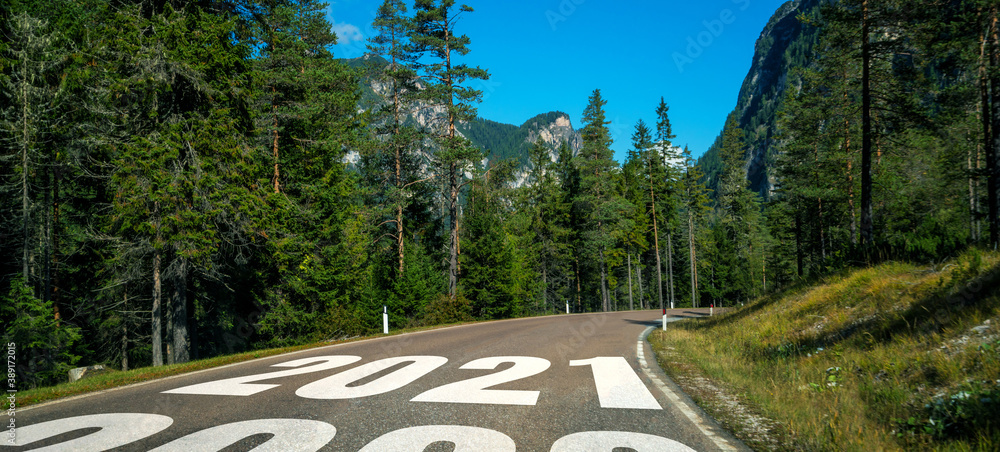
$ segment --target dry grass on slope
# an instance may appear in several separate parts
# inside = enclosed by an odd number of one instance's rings
[[[791,289],[713,318],[673,323],[667,331],[649,336],[664,369],[677,380],[705,378],[721,389],[693,397],[703,400],[707,409],[726,421],[726,405],[739,404],[741,410],[752,413],[749,427],[733,416],[731,428],[754,448],[797,450],[999,450],[1000,442],[1000,254],[971,251],[952,261],[932,268],[893,263],[827,278],[816,285]]]

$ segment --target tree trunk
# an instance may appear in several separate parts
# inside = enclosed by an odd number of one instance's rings
[[[639,282],[639,309],[647,309],[645,297],[642,295],[646,292],[642,290],[642,259],[638,259],[635,264],[635,275]]]
[[[60,300],[60,295],[59,246],[59,239],[60,197],[59,190],[62,171],[56,162],[52,191],[53,195],[52,211],[53,215],[52,244],[52,270],[53,274],[52,278],[51,297],[53,304],[54,314],[57,325],[61,319]]]
[[[762,259],[762,272],[763,290],[763,294],[767,294],[767,288],[766,267],[766,254],[765,254]]]
[[[273,172],[273,188],[275,193],[280,193],[280,175],[279,168],[280,164],[279,157],[279,126],[277,106],[276,104],[272,105],[273,121]],[[276,97],[276,88],[272,86],[272,95]]]
[[[547,270],[546,266],[543,262],[542,269],[542,278],[543,282],[542,299],[542,304],[546,309],[548,308],[547,295],[548,287]],[[541,307],[536,307],[536,311],[541,311]]]
[[[802,246],[802,231],[801,220],[798,212],[794,212],[795,232],[796,259],[797,265],[797,274],[799,278],[802,278],[804,273],[804,252]]]
[[[631,253],[628,253],[627,256],[628,283],[629,287],[629,309],[630,311],[634,310],[633,289],[632,276],[631,257]]]
[[[184,363],[190,361],[190,343],[188,329],[187,290],[187,262],[185,258],[180,258],[177,274],[174,278],[173,315],[172,314],[173,346],[172,352],[173,358],[173,363]]]
[[[689,248],[691,284],[691,293],[692,307],[694,308],[698,307],[697,296],[697,267],[695,241],[694,218],[693,212],[689,210],[688,214],[689,238]]]
[[[826,251],[825,230],[824,219],[823,202],[822,198],[818,198],[817,201],[818,212],[818,216],[817,220],[819,225],[819,230],[818,230],[820,246],[820,252],[821,262],[825,262],[826,256]]]
[[[51,267],[52,241],[52,213],[49,209],[52,204],[51,181],[50,168],[43,168],[42,171],[43,176],[42,185],[44,192],[44,199],[43,203],[44,207],[42,211],[43,218],[42,241],[41,284],[41,298],[43,302],[49,302],[51,299],[51,285],[52,271]]]
[[[845,113],[851,108],[847,90],[845,90],[843,95],[844,107],[844,152],[846,163],[846,171],[848,194],[848,201],[850,212],[850,231],[851,241],[853,245],[857,245],[858,241],[858,234],[857,217],[855,209],[855,200],[853,168],[853,160],[851,151],[850,115]],[[844,79],[845,85],[849,77],[848,72],[845,68]]]
[[[399,277],[403,276],[405,268],[405,251],[403,215],[404,209],[402,200],[397,206],[397,218],[396,218],[398,265]],[[400,134],[401,116],[401,105],[399,89],[397,81],[394,74],[392,81],[393,85],[394,129],[394,137],[398,138]],[[402,191],[405,186],[402,176],[402,152],[401,145],[397,142],[393,141],[394,145],[395,180],[397,191]],[[393,44],[391,70],[395,73],[397,70],[396,53],[397,53],[395,34],[395,29],[393,32]]]
[[[1000,169],[997,164],[997,159],[1000,154],[1000,33],[996,5],[992,9],[993,16],[992,25],[993,47],[990,53],[990,65],[994,71],[989,75],[992,88],[990,96],[991,115],[990,122],[990,134],[992,141],[989,152],[985,153],[989,162],[989,155],[993,155],[993,164],[987,163],[990,173],[989,177],[990,219],[990,244],[995,250],[1000,242],[1000,219],[998,219],[998,209],[997,190],[1000,186]]]
[[[457,293],[459,274],[459,251],[458,220],[458,200],[459,188],[457,170],[457,164],[451,163],[449,170],[449,209],[450,231],[449,281],[449,295],[453,300],[457,297]]]
[[[873,187],[872,176],[872,156],[873,134],[872,111],[871,72],[871,52],[870,33],[869,0],[863,0],[862,5],[862,129],[862,171],[861,234],[861,245],[869,249],[874,245],[873,203],[872,194]]]
[[[121,365],[122,371],[129,371],[128,350],[128,327],[127,329],[128,322],[126,318],[123,322],[123,334],[122,338],[121,347],[122,358]],[[127,300],[127,291],[125,297]]]
[[[581,312],[582,302],[581,298],[582,296],[582,292],[580,272],[579,257],[575,257],[575,262],[576,284],[576,302],[577,312]]]
[[[670,232],[667,235],[668,242],[667,247],[668,279],[670,308],[673,309],[675,304],[673,272],[672,257],[672,238]]]
[[[603,248],[599,251],[600,255],[600,282],[601,286],[602,308],[603,312],[609,312],[610,298],[608,291],[606,260],[604,250]]]
[[[993,145],[992,127],[993,123],[993,111],[991,104],[990,71],[997,64],[992,47],[990,30],[984,33],[981,46],[980,79],[980,105],[981,123],[983,136],[982,145],[984,149],[987,169],[987,197],[988,219],[990,231],[990,246],[995,248],[1000,240],[1000,223],[998,219],[1000,212],[1000,201],[998,201],[998,176],[997,159],[998,155],[997,150]],[[994,26],[991,18],[989,24],[990,29]]]
[[[24,117],[22,127],[21,160],[21,189],[22,213],[21,217],[22,225],[22,274],[23,280],[26,286],[30,287],[29,270],[30,254],[31,238],[30,240],[31,216],[30,187],[28,178],[30,173],[29,146],[27,142],[28,136],[27,105],[23,105],[23,113]],[[26,93],[25,92],[23,102],[27,103]]]
[[[161,251],[156,250],[153,257],[153,282],[152,305],[152,366],[163,366],[162,335],[162,303],[161,262],[162,258]]]
[[[650,183],[650,191],[652,206],[652,211],[654,231],[654,249],[656,256],[657,280],[657,291],[659,304],[661,310],[664,309],[662,289],[662,265],[660,255],[658,242],[659,238],[655,196],[653,189],[653,182],[651,178]]]
[[[397,250],[398,256],[398,273],[397,277],[401,278],[403,276],[405,268],[404,227],[403,220],[403,206],[399,205],[397,208],[397,219],[396,223],[398,246]]]

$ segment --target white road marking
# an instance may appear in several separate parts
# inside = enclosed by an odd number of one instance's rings
[[[146,438],[166,429],[173,424],[173,419],[165,415],[133,413],[114,413],[110,414],[98,414],[64,418],[16,428],[16,446],[27,446],[40,441],[77,430],[99,428],[100,430],[81,437],[64,441],[35,450],[39,452],[71,451],[84,452],[98,452],[113,449]]]
[[[507,390],[491,390],[487,388],[533,376],[545,371],[551,366],[550,361],[538,357],[507,356],[482,358],[462,365],[459,369],[493,370],[505,363],[513,363],[514,366],[499,372],[444,385],[427,391],[415,397],[410,401],[419,402],[516,405],[535,406],[541,391]]]
[[[336,434],[336,428],[328,423],[314,420],[290,419],[262,419],[231,423],[208,428],[188,435],[152,450],[151,452],[213,452],[222,450],[243,439],[260,434],[272,434],[271,438],[250,450],[254,452],[313,452],[319,450],[331,442]]]
[[[695,450],[677,441],[653,435],[629,432],[607,431],[599,432],[584,432],[568,435],[556,441],[549,452],[605,451],[622,448],[626,448],[642,452],[695,452]]]
[[[649,409],[660,410],[661,406],[624,357],[601,357],[584,360],[573,360],[569,362],[569,366],[591,366],[600,404],[602,408]]]
[[[365,364],[305,385],[296,391],[297,396],[309,399],[326,400],[351,399],[373,396],[397,390],[428,374],[446,363],[449,359],[439,356],[403,356],[383,359]],[[350,386],[359,381],[405,362],[406,365],[376,379],[357,386]]]
[[[422,452],[428,446],[437,442],[449,442],[453,444],[455,452],[513,452],[517,449],[515,442],[505,434],[493,430],[477,427],[445,425],[411,427],[394,431],[380,437],[365,446],[358,452]]]
[[[332,369],[348,365],[361,360],[359,356],[321,356],[301,359],[273,365],[272,367],[300,367],[291,370],[266,373],[232,378],[207,382],[164,391],[165,394],[215,395],[226,396],[249,396],[280,386],[276,384],[250,384],[252,382],[305,374]]]
[[[673,406],[681,412],[707,437],[721,450],[726,451],[737,451],[728,441],[717,434],[708,424],[707,420],[697,413],[682,399],[663,382],[650,368],[644,356],[644,345],[645,339],[652,331],[656,327],[650,326],[640,334],[637,344],[637,357],[644,373],[662,393],[666,396]]]

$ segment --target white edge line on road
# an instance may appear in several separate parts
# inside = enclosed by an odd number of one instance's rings
[[[661,380],[650,368],[644,356],[644,344],[647,336],[651,333],[655,326],[650,326],[640,334],[637,344],[637,357],[644,373],[653,383],[667,398],[673,406],[681,412],[707,437],[721,450],[726,451],[737,451],[727,440],[721,437],[707,425],[707,421],[697,413],[682,399]]]

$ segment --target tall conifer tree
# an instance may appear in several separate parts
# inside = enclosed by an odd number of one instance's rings
[[[481,157],[481,151],[475,148],[457,132],[459,122],[474,119],[476,110],[473,104],[481,100],[482,92],[465,85],[470,79],[486,80],[490,77],[486,70],[457,62],[455,57],[468,55],[471,41],[466,35],[456,35],[456,27],[461,14],[474,12],[471,7],[464,5],[456,9],[454,0],[417,0],[415,6],[416,13],[415,24],[411,39],[417,50],[425,54],[425,59],[418,60],[416,67],[422,78],[429,84],[420,96],[430,104],[444,107],[446,114],[436,133],[439,149],[436,156],[439,164],[445,173],[445,184],[449,231],[448,288],[450,297],[455,298],[458,292],[460,263],[459,202],[461,191],[465,183],[465,175]]]

